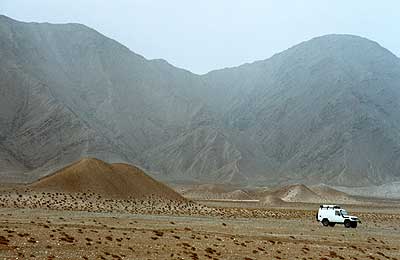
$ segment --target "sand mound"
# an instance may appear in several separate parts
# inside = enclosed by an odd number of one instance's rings
[[[147,175],[141,170],[131,165],[119,163],[115,164],[108,164],[100,160],[88,158],[79,161],[33,183],[29,187],[35,190],[70,193],[94,193],[105,197],[109,197],[125,199],[142,199],[150,196],[170,200],[184,200],[183,197],[165,185],[155,180]]]
[[[259,195],[260,201],[265,204],[276,204],[282,202],[292,202],[315,203],[351,203],[357,201],[349,195],[343,192],[338,191],[325,185],[321,185],[313,186],[310,188],[302,184],[295,184],[282,187],[275,189],[264,191]]]
[[[303,184],[295,184],[293,185],[285,186],[279,189],[274,191],[273,194],[284,201],[289,202],[317,202],[321,201],[321,197]]]
[[[225,194],[225,198],[227,199],[238,200],[252,200],[253,198],[253,197],[249,195],[246,191],[240,190],[234,190],[236,191],[229,192]]]
[[[280,198],[276,196],[269,194],[271,195],[267,195],[260,200],[260,203],[264,205],[268,205],[277,206],[287,203]]]
[[[203,184],[199,185],[192,185],[184,187],[180,187],[179,192],[185,197],[190,199],[205,200],[221,199],[238,200],[248,200],[253,199],[251,195],[246,191],[230,185],[218,184]]]
[[[198,185],[192,185],[187,187],[187,189],[188,191],[193,190],[200,192],[205,192],[220,193],[224,193],[232,191],[236,188],[232,186],[228,184],[229,185],[221,184],[200,184]]]
[[[317,203],[321,202],[322,198],[316,193],[304,185],[300,184],[293,184],[295,185],[290,185],[274,189],[261,191],[258,196],[260,200],[260,202],[267,205],[268,204],[274,205],[289,202],[298,202]]]
[[[340,191],[339,191],[328,186],[323,184],[319,184],[321,185],[311,186],[310,189],[316,193],[322,198],[326,201],[330,201],[338,203],[344,203],[349,202],[347,203],[352,203],[356,201],[352,196],[344,192]]]

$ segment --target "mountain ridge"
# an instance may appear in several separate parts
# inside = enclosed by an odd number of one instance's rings
[[[286,49],[279,51],[272,55],[268,57],[259,59],[251,62],[246,62],[242,64],[220,68],[214,69],[204,73],[196,73],[186,68],[182,68],[170,63],[169,61],[163,58],[156,58],[148,59],[144,56],[135,52],[128,47],[118,42],[118,41],[103,34],[97,30],[90,27],[86,25],[81,23],[71,22],[62,23],[40,22],[28,22],[15,19],[5,15],[0,14],[0,18],[10,21],[25,24],[41,25],[62,26],[73,26],[82,27],[88,30],[90,30],[107,38],[121,45],[130,51],[143,58],[149,61],[159,62],[166,63],[171,66],[188,72],[197,76],[204,76],[210,73],[239,68],[246,66],[264,62],[286,51],[294,48],[308,42],[325,38],[330,37],[338,37],[358,39],[373,43],[377,45],[381,48],[387,51],[397,58],[400,59],[398,56],[383,46],[378,42],[369,38],[362,36],[353,34],[343,33],[333,33],[316,36],[298,43]]]
[[[349,35],[328,35],[314,38],[294,46],[267,59],[198,75],[175,67],[163,59],[148,60],[115,41],[86,26],[77,24],[57,25],[38,23],[22,23],[2,16],[0,20],[1,91],[0,134],[0,163],[5,167],[0,176],[13,180],[32,181],[84,157],[96,157],[106,161],[133,163],[146,169],[155,177],[171,182],[187,181],[262,185],[287,184],[303,182],[309,184],[325,183],[348,186],[376,185],[398,181],[400,144],[397,140],[400,132],[400,59],[377,43],[362,37]]]

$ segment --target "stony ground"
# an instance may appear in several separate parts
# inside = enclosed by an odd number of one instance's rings
[[[349,209],[352,213],[359,215],[363,222],[357,229],[347,229],[342,226],[330,227],[323,227],[313,219],[316,211],[297,205],[301,209],[291,208],[249,208],[241,207],[205,206],[193,203],[167,205],[160,202],[134,202],[96,198],[92,195],[40,194],[7,193],[0,194],[0,259],[182,259],[240,259],[244,260],[257,259],[360,259],[400,259],[400,211],[396,212],[395,208],[382,209],[377,213],[371,212],[365,208],[359,212]]]

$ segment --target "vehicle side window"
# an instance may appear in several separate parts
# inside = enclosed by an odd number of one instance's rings
[[[340,212],[337,210],[336,209],[335,214],[336,216],[340,216]]]

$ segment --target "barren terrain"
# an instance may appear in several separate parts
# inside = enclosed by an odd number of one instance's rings
[[[315,204],[290,203],[275,208],[253,203],[244,203],[165,201],[154,198],[143,200],[122,200],[106,198],[93,194],[71,194],[36,192],[18,188],[4,189],[0,192],[0,259],[247,259],[400,259],[400,210],[398,202],[390,201],[380,207],[357,205],[345,206],[349,211],[358,215],[363,223],[356,229],[347,229],[342,226],[330,227],[323,227],[315,221]]]

